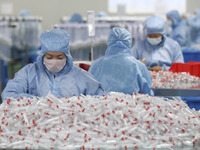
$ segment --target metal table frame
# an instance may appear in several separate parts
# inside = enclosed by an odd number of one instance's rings
[[[154,95],[157,96],[178,96],[193,97],[200,97],[200,89],[174,89],[158,88],[153,88],[152,90],[154,91]]]

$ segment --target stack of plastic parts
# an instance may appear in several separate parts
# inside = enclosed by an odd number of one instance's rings
[[[73,60],[78,61],[91,61],[91,54],[90,56],[91,50],[91,43],[87,42],[81,42],[83,43],[72,45],[70,43],[70,52],[73,58]],[[107,48],[107,41],[102,39],[103,40],[97,41],[99,42],[95,41],[94,43],[93,52],[93,56],[94,60],[100,57],[105,55],[105,52]]]
[[[42,31],[40,30],[42,30],[41,23],[41,18],[39,17],[30,16],[28,17],[27,17],[19,21],[19,32],[22,32],[23,33],[22,37],[23,39],[22,41],[24,46],[33,47],[39,47],[40,45],[40,40],[39,38]]]
[[[10,61],[11,61],[11,56],[10,58],[11,54],[11,51],[12,43],[11,39],[4,37],[2,37],[4,36],[0,34],[0,52],[1,50],[0,57],[1,59],[7,62]]]
[[[13,28],[12,35],[13,47],[17,53],[13,53],[15,54],[14,56],[19,58],[20,57],[28,57],[34,55],[32,54],[37,54],[39,46],[40,46],[40,41],[39,37],[41,33],[42,29],[41,24],[41,17],[28,16],[26,17],[18,17],[16,22],[17,24],[16,28],[14,30]]]
[[[170,71],[179,73],[180,72],[185,72],[189,73],[194,76],[199,77],[200,77],[200,62],[188,61],[190,62],[184,63],[174,63],[169,70]]]
[[[188,72],[192,75],[197,76],[195,77],[200,77],[200,62],[188,61],[190,62],[184,63],[175,63],[171,66],[170,71],[175,72]],[[190,108],[196,108],[194,109],[199,110],[200,108],[200,97],[182,97],[183,100],[187,101],[187,105],[188,104]],[[197,53],[193,55],[198,58],[198,57],[200,58]]]
[[[1,47],[0,52],[1,59],[8,62],[13,60],[14,59],[20,59],[25,56],[25,53],[30,53],[37,50],[40,45],[40,42],[39,37],[41,33],[41,24],[42,18],[33,16],[24,17],[4,16],[0,16],[0,43]],[[5,49],[4,47],[9,47]]]
[[[104,17],[96,17],[95,20],[95,26],[97,27],[100,25],[109,26],[109,29],[116,26],[123,27],[127,29],[131,34],[134,40],[133,43],[134,43],[143,39],[144,39],[144,19],[145,21],[146,17],[127,17],[111,16],[108,16]],[[85,25],[87,26],[86,21],[87,23],[87,18],[83,18],[83,22],[82,24],[78,23],[74,24],[75,23],[70,23],[69,18],[70,17],[64,16],[63,16],[60,21],[60,23],[55,25],[56,27],[60,27],[64,29],[64,28],[68,28],[67,26],[82,26]],[[107,33],[103,30],[106,30],[102,28],[99,30],[101,35],[104,34],[105,38],[106,36],[107,38],[109,31]],[[97,33],[96,32],[95,38],[98,38],[99,34]],[[81,37],[82,37],[82,33],[78,32]],[[72,30],[69,29],[69,33],[71,31],[73,30],[73,27],[72,28]],[[83,35],[84,37],[87,35]],[[94,29],[96,30],[95,32],[98,30]],[[78,36],[77,38],[79,38]],[[87,31],[87,28],[86,29]]]
[[[60,28],[65,30],[69,33],[70,37],[70,51],[73,58],[73,60],[81,61],[85,60],[86,61],[90,60],[90,53],[91,45],[93,45],[94,52],[93,56],[95,60],[96,59],[104,55],[107,47],[107,37],[110,30],[110,25],[101,23],[95,25],[95,35],[93,38],[93,43],[91,43],[91,39],[88,35],[88,25],[84,23],[72,23],[66,22],[68,23],[62,23],[55,25],[56,28]]]
[[[41,24],[42,18],[40,17],[29,16],[25,17],[5,16],[0,16],[0,60],[1,62],[0,66],[1,78],[0,80],[2,81],[1,85],[2,89],[6,86],[8,80],[13,77],[16,71],[28,63],[31,63],[35,61],[38,55],[39,51],[40,42],[39,38],[41,30]]]
[[[117,26],[125,28],[129,31],[132,36],[133,42],[133,44],[140,40],[144,39],[144,28],[143,21],[136,21],[132,19],[128,18],[126,20],[122,20],[119,18],[116,19],[112,17],[108,18],[103,18],[100,19],[100,20],[96,18],[95,27],[95,36],[93,37],[94,43],[94,56],[93,54],[94,60],[100,57],[105,55],[105,51],[107,47],[107,39],[111,28]],[[79,23],[69,22],[65,19],[64,19],[60,22],[62,23],[55,24],[55,26],[53,27],[65,29],[69,34],[70,36],[70,51],[72,56],[74,60],[79,61],[86,61],[90,60],[91,39],[88,35],[88,24],[84,22],[83,23]],[[64,17],[62,18],[66,18],[70,19],[68,17]]]
[[[196,87],[199,85],[200,85],[200,78],[195,76],[193,76],[188,73],[184,72],[176,73],[176,72],[174,73],[170,71],[166,71],[154,72],[150,71],[150,73],[153,79],[152,80],[152,88],[168,88],[183,89],[187,88]]]
[[[74,23],[70,23],[66,22],[68,23],[62,23],[55,25],[57,28],[61,28],[65,30],[69,33],[70,37],[70,43],[72,46],[81,44],[85,43],[89,43],[90,45],[91,40],[89,36],[88,35],[88,25],[86,24]],[[95,34],[94,38],[95,42],[99,42],[99,41],[107,39],[108,34],[110,30],[110,28],[109,24],[100,23],[95,25]]]
[[[11,53],[12,41],[10,34],[11,33],[9,27],[9,23],[8,19],[6,19],[2,17],[0,17],[0,56],[1,60],[8,61],[10,61],[11,57]]]
[[[100,97],[96,96],[67,97],[59,98],[49,95],[44,98],[39,98],[35,97],[31,98],[22,98],[17,100],[11,99],[0,105],[0,148],[3,149],[57,149],[130,149],[171,149],[192,149],[196,147],[200,147],[200,112],[191,109],[182,101],[165,99],[158,97],[153,97],[146,95],[137,94],[127,95],[120,93],[110,93],[109,95]]]

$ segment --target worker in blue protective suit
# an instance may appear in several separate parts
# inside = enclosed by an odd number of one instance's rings
[[[83,20],[81,15],[77,13],[74,13],[71,17],[69,21],[69,22],[78,23],[83,23]]]
[[[23,17],[32,16],[29,10],[25,9],[23,9],[19,12],[18,16]]]
[[[190,27],[191,33],[191,38],[192,44],[200,44],[200,9],[196,9],[198,10],[194,10],[196,11],[194,12],[196,16],[193,17],[188,19],[188,23]]]
[[[165,20],[162,18],[158,16],[153,16],[148,18],[147,18],[145,22],[145,29],[146,33],[145,38],[144,40],[140,41],[134,45],[132,50],[131,51],[132,55],[137,59],[145,61],[144,63],[145,63],[149,70],[154,71],[169,70],[169,69],[174,62],[184,62],[182,53],[181,48],[177,42],[170,38],[166,37],[165,32]]]
[[[172,27],[172,30],[170,34],[169,33],[169,37],[170,37],[176,41],[178,42],[181,47],[186,46],[190,46],[190,34],[189,27],[187,25],[186,21],[182,19],[178,11],[177,10],[173,10],[167,13],[167,20],[168,24]]]
[[[80,96],[81,94],[86,95],[100,95],[104,94],[104,93],[100,85],[94,78],[91,74],[78,67],[73,66],[73,62],[69,50],[69,36],[65,30],[59,29],[54,29],[52,30],[43,32],[40,38],[42,45],[40,54],[37,59],[37,62],[29,64],[16,73],[14,79],[9,81],[2,94],[2,99],[6,100],[11,97],[17,98],[24,97],[30,97],[34,96],[43,97],[47,96],[49,93],[55,96],[60,97],[65,97]]]
[[[132,57],[130,53],[130,49],[132,45],[132,38],[130,34],[126,29],[117,27],[113,27],[109,34],[108,41],[107,45],[108,47],[104,56],[96,60],[91,66],[89,70],[89,71],[101,84],[104,90],[107,92],[115,91],[116,92],[122,92],[126,94],[132,94],[133,92],[138,93],[143,93],[152,95],[153,93],[151,89],[151,84],[152,78],[147,69],[145,65],[137,60],[133,57]]]
[[[99,18],[107,17],[107,15],[104,11],[101,11],[95,16]]]

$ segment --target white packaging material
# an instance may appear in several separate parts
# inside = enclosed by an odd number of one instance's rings
[[[195,87],[200,85],[200,78],[195,76],[190,75],[189,73],[183,72],[178,73],[174,73],[170,71],[162,71],[156,72],[150,71],[150,73],[153,79],[152,80],[152,88],[188,88]]]
[[[140,94],[125,95],[125,94],[113,92],[106,96],[88,96],[65,98],[59,98],[49,95],[45,98],[25,98],[18,100],[9,100],[0,105],[0,149],[70,149],[93,149],[129,149],[148,148],[155,149],[182,147],[180,148],[187,147],[199,146],[200,134],[200,112],[189,108],[183,101],[175,100],[170,100],[165,98],[151,96]]]
[[[88,11],[87,14],[87,19],[88,29],[88,33],[89,37],[91,37],[95,36],[95,16],[94,11]]]

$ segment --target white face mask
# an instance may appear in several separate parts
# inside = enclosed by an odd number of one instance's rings
[[[66,64],[66,58],[64,59],[59,60],[57,59],[48,59],[44,58],[43,62],[46,67],[50,72],[55,73],[56,73],[62,70]]]
[[[166,26],[165,31],[166,31],[166,35],[169,36],[170,35],[172,31],[172,27],[170,26]]]
[[[172,27],[173,23],[171,20],[167,20],[166,25]]]
[[[148,42],[152,45],[157,45],[161,43],[162,41],[162,37],[155,38],[151,38],[147,37]]]

